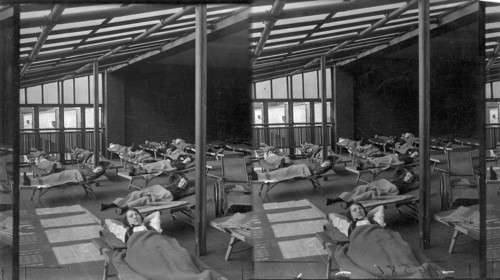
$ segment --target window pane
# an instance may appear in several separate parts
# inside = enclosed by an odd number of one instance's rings
[[[331,72],[331,68],[327,68],[326,71],[326,84],[327,94],[327,98],[332,98],[332,85]]]
[[[255,96],[255,89],[254,91],[255,84],[253,83],[252,82],[250,86],[251,98],[253,99],[257,98]]]
[[[103,75],[101,74],[98,75],[99,79],[99,104],[103,104]]]
[[[288,103],[286,102],[270,102],[268,106],[268,119],[269,119],[268,123],[271,124],[281,124],[286,123],[289,121],[288,114]]]
[[[44,104],[58,104],[58,89],[57,84],[55,81],[54,83],[44,84],[43,87],[44,100]]]
[[[94,108],[85,108],[85,127],[88,128],[94,128]],[[101,127],[102,121],[102,117],[100,113],[101,111],[99,107],[99,123]]]
[[[19,108],[20,114],[20,118],[19,122],[20,126],[20,129],[31,129],[34,127],[33,120],[34,119],[33,117],[34,109],[31,107],[21,107]]]
[[[263,103],[261,102],[254,102],[253,104],[254,124],[262,124],[263,122]]]
[[[318,98],[318,84],[317,71],[313,71],[315,72],[310,72],[304,73],[304,92],[305,98]]]
[[[42,103],[41,86],[33,86],[35,87],[31,87],[27,88],[27,103],[30,104],[40,104]]]
[[[24,104],[26,103],[25,88],[21,88],[19,91],[19,102],[20,104]]]
[[[41,129],[45,129],[58,128],[58,111],[59,111],[57,107],[40,107],[39,110],[39,128]]]
[[[271,98],[270,89],[270,81],[262,81],[264,82],[260,82],[256,83],[256,98],[259,99],[267,99]]]
[[[75,99],[76,97],[75,103],[78,104],[89,104],[88,93],[88,77],[81,77],[75,79]]]
[[[73,81],[71,78],[70,80],[66,80],[63,82],[64,94],[64,104],[74,104],[75,102],[74,98],[73,85]]]
[[[314,118],[314,122],[318,123],[322,123],[322,106],[321,102],[318,102],[314,103],[315,108],[314,109],[314,113],[315,117]],[[331,102],[327,102],[327,117],[326,121],[329,122],[330,122],[331,110]]]
[[[310,103],[308,102],[294,102],[293,105],[293,119],[294,123],[308,123],[310,119]]]
[[[88,75],[89,81],[89,83],[90,87],[89,85],[90,98],[90,102],[88,103],[93,104],[94,104],[94,77],[95,76],[91,75],[89,77]]]
[[[81,108],[79,107],[74,107],[72,108],[65,108],[64,111],[64,127],[67,128],[80,128],[81,126]]]
[[[287,97],[287,86],[286,81],[287,81],[286,77],[282,77],[284,78],[274,79],[272,81],[273,99],[286,99]]]
[[[297,74],[292,77],[293,99],[303,99],[302,77],[302,74]]]
[[[496,81],[498,82],[493,82],[493,98],[500,98],[500,81]]]

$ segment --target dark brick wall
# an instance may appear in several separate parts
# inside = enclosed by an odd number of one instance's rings
[[[124,87],[125,81],[122,74],[116,73],[109,73],[106,77],[107,94],[105,100],[105,123],[107,124],[106,135],[107,143],[105,144],[109,147],[109,143],[116,143],[124,145],[126,144],[125,137],[126,130],[125,123],[125,116],[124,111],[125,106]]]
[[[124,118],[123,143],[129,145],[143,143],[146,139],[154,141],[170,141],[175,138],[182,138],[189,142],[194,143],[195,137],[195,78],[194,67],[186,66],[147,66],[139,69],[132,69],[123,74],[124,86],[124,114],[115,109],[116,116],[109,118]],[[207,80],[207,141],[226,138],[230,136],[250,138],[251,134],[250,117],[250,99],[248,85],[248,72],[239,69],[217,68],[209,68]]]
[[[335,89],[334,93],[336,102],[334,102],[334,110],[335,126],[333,139],[337,142],[340,137],[350,139],[354,139],[354,103],[353,80],[352,76],[341,69],[337,68],[334,72],[334,83]]]
[[[372,137],[376,134],[381,135],[395,135],[407,132],[411,132],[418,136],[418,109],[419,105],[418,90],[418,60],[401,60],[382,58],[366,58],[345,68],[354,76],[354,103],[355,139]],[[474,137],[477,132],[477,112],[476,107],[480,97],[478,93],[478,80],[475,76],[477,64],[464,61],[455,62],[451,61],[440,61],[439,57],[431,57],[431,112],[431,136],[435,137],[455,135],[465,137]]]

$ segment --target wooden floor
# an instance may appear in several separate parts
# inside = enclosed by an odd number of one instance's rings
[[[112,178],[95,189],[97,200],[93,201],[86,197],[82,188],[74,187],[51,193],[47,193],[41,201],[43,206],[35,210],[27,192],[21,191],[21,279],[98,279],[102,277],[103,260],[94,255],[91,247],[85,246],[89,240],[84,238],[51,243],[47,228],[40,222],[46,217],[57,220],[62,219],[69,213],[48,213],[52,216],[41,216],[40,209],[51,209],[56,212],[66,206],[81,206],[84,211],[75,210],[75,216],[87,214],[99,222],[107,218],[120,218],[113,209],[99,211],[99,203],[111,202],[114,198],[126,196],[129,192],[126,180],[107,174]],[[464,236],[458,242],[466,241],[470,243],[456,246],[453,255],[447,252],[453,232],[451,228],[435,221],[431,222],[431,248],[421,251],[419,244],[419,230],[418,221],[408,216],[398,213],[395,208],[389,207],[386,211],[386,220],[388,228],[400,232],[404,239],[410,243],[415,250],[419,251],[428,259],[446,270],[453,271],[456,278],[477,278],[479,274],[479,242]],[[307,199],[325,213],[346,211],[337,204],[325,206],[324,201],[327,196],[335,196],[356,186],[354,174],[338,174],[330,181],[321,181],[322,189],[315,191],[309,181],[301,181],[277,186],[269,192],[269,199],[274,202]],[[207,254],[200,257],[203,261],[229,279],[251,279],[253,273],[252,250],[246,250],[232,254],[229,261],[224,260],[225,250],[229,241],[229,235],[207,226]],[[176,237],[187,250],[194,252],[195,244],[194,229],[185,223],[173,220],[169,215],[162,215],[162,225],[165,234]],[[78,252],[83,250],[95,259],[83,259],[61,264],[61,252],[62,248]],[[0,250],[0,257],[2,261],[2,278],[9,279],[10,249],[7,247]],[[432,198],[431,216],[440,209],[440,198]],[[208,211],[207,216],[208,220],[215,218],[213,201],[209,201],[207,205]],[[82,220],[81,224],[71,225],[83,228],[90,228],[97,224],[92,221]],[[438,190],[439,173],[432,173],[432,189]],[[213,197],[213,181],[207,179],[208,194],[209,198]],[[237,244],[243,248],[249,247],[241,242]],[[194,202],[194,195],[186,199]],[[381,174],[381,179],[391,174]],[[151,183],[162,183],[160,179]],[[62,230],[70,226],[61,226]],[[326,270],[326,255],[324,267]]]

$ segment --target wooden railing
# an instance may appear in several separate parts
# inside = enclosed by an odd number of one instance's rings
[[[34,130],[21,129],[19,133],[20,143],[19,150],[20,148],[20,155],[24,155],[28,154],[30,148],[35,148],[50,154],[58,154],[63,155],[70,152],[70,149],[76,146],[89,150],[94,150],[94,129],[52,129],[48,130],[44,129]],[[100,131],[101,146],[102,148],[104,143],[103,134],[103,130],[102,127]]]
[[[293,155],[298,153],[297,149],[301,143],[310,142],[318,145],[322,145],[322,127],[320,124],[306,125],[289,125],[286,124],[282,125],[255,125],[253,128],[253,146],[258,147],[260,143],[264,143],[282,149],[285,154]],[[331,145],[331,124],[328,127],[328,145]]]

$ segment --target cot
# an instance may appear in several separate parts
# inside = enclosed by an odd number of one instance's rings
[[[36,207],[39,205],[41,197],[51,190],[65,187],[76,186],[81,186],[85,192],[86,196],[89,196],[90,199],[95,200],[96,197],[93,189],[92,184],[94,184],[97,186],[101,183],[108,180],[104,175],[102,175],[95,179],[89,180],[77,181],[73,179],[63,178],[59,178],[61,179],[60,183],[43,184],[33,185],[20,185],[20,189],[31,190],[33,191],[29,200],[34,201],[34,206]],[[56,175],[65,176],[60,174],[62,173],[56,173],[51,175]],[[20,182],[24,180],[21,175]]]
[[[355,278],[403,278],[408,277],[427,278],[432,277],[443,278],[452,277],[454,272],[444,270],[436,264],[425,261],[423,256],[411,248],[404,249],[405,245],[395,247],[394,242],[404,243],[398,233],[387,229],[386,234],[380,234],[375,225],[368,225],[359,227],[354,230],[350,239],[342,233],[329,222],[323,226],[323,231],[316,234],[316,237],[328,254],[326,272],[326,279],[347,278],[351,276]],[[380,246],[389,246],[397,249],[389,250],[378,250]],[[359,247],[367,249],[360,254]],[[378,256],[367,261],[372,255]],[[393,241],[388,241],[389,235]],[[332,273],[337,271],[333,278]],[[376,263],[384,264],[378,266]],[[352,252],[349,252],[350,246]],[[397,263],[391,264],[392,261]]]
[[[104,227],[99,233],[100,237],[92,239],[93,244],[103,256],[105,260],[103,272],[103,280],[106,280],[109,276],[109,269],[112,268],[117,272],[118,279],[144,279],[144,276],[132,269],[128,266],[126,257],[120,257],[125,254],[128,246],[134,246],[129,250],[136,249],[141,250],[141,245],[151,243],[142,243],[141,239],[146,241],[150,238],[155,238],[172,245],[170,248],[171,255],[167,254],[166,258],[178,258],[182,256],[175,253],[176,250],[181,250],[181,253],[186,253],[185,249],[182,248],[174,238],[165,238],[164,240],[156,234],[149,231],[136,233],[133,235],[140,235],[140,239],[131,238],[127,244],[124,243],[113,235],[110,231]],[[164,269],[173,269],[164,274],[165,279],[177,279],[182,277],[183,271],[176,270],[176,265],[166,265],[162,268],[158,267],[157,270]],[[193,254],[189,253],[189,259],[185,259],[185,263],[191,261],[199,271],[209,269],[209,266],[203,262]],[[214,270],[210,270],[207,279],[228,280],[226,278]],[[156,257],[153,254],[146,254],[146,256]],[[159,249],[164,243],[160,244],[156,243]],[[142,269],[147,271],[148,268],[142,267]],[[195,279],[193,278],[181,278],[183,279]],[[181,274],[176,276],[176,272]]]
[[[151,173],[144,174],[138,175],[132,175],[131,176],[129,172],[123,171],[117,172],[118,176],[123,178],[129,181],[127,188],[129,189],[131,188],[135,188],[140,190],[144,188],[155,178],[164,175],[175,173],[181,174],[182,173],[184,174],[192,170],[194,170],[194,166],[189,168],[180,170],[170,171],[172,170],[163,170]],[[133,181],[137,182],[137,180],[141,180],[141,178],[144,182],[141,186]]]
[[[326,172],[322,174],[315,175],[310,172],[308,167],[304,164],[297,164],[284,168],[273,171],[272,176],[271,177],[269,172],[259,173],[257,171],[258,178],[251,181],[253,183],[261,186],[258,193],[262,198],[264,202],[269,199],[268,193],[272,189],[279,184],[287,182],[291,182],[303,180],[309,180],[315,190],[321,189],[321,185],[318,179],[322,178],[326,181],[331,177],[337,174],[331,169]]]

